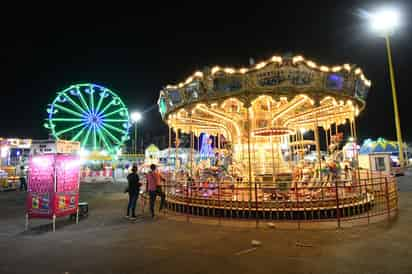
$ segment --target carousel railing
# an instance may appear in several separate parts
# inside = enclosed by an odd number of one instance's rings
[[[338,228],[347,223],[352,225],[356,220],[362,220],[368,223],[384,218],[389,219],[397,214],[398,206],[398,199],[396,179],[388,174],[358,170],[352,173],[346,178],[326,178],[309,181],[273,182],[239,182],[216,179],[210,182],[190,179],[172,180],[168,179],[164,185],[167,199],[169,212],[174,212],[187,215],[187,220],[195,216],[236,219],[255,219],[257,224],[260,220],[289,221],[297,222],[298,224],[312,222],[336,222]]]

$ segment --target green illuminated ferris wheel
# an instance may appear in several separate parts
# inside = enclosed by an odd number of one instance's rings
[[[107,88],[99,85],[89,83],[73,85],[57,93],[57,97],[52,102],[47,109],[48,115],[47,122],[43,125],[49,129],[56,139],[63,139],[75,141],[80,141],[82,149],[93,150],[104,150],[111,154],[117,153],[121,145],[129,139],[128,134],[131,125],[129,119],[129,113],[127,108],[121,99],[113,92]]]

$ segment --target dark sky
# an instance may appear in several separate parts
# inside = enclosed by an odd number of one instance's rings
[[[66,5],[4,8],[1,15],[2,37],[0,56],[0,67],[2,76],[0,136],[46,138],[48,132],[42,126],[46,113],[46,107],[55,97],[56,92],[74,83],[87,81],[102,84],[116,91],[131,110],[137,109],[142,111],[149,108],[155,104],[162,86],[179,82],[185,79],[196,70],[208,65],[234,66],[238,67],[247,65],[250,56],[257,61],[265,60],[273,55],[286,53],[301,54],[318,63],[328,65],[342,64],[348,62],[358,64],[372,82],[366,109],[361,115],[358,124],[361,136],[395,138],[392,101],[388,77],[386,54],[384,40],[369,31],[364,20],[359,17],[360,10],[373,8],[380,3],[395,4],[404,12],[404,25],[392,38],[394,62],[395,66],[403,134],[406,140],[412,140],[412,120],[410,116],[412,93],[410,89],[412,40],[412,28],[407,23],[412,13],[410,1],[363,1],[245,1],[243,5],[238,1],[230,3],[208,1],[172,2],[168,4],[155,1],[149,6],[145,4],[114,6],[105,6],[101,3],[93,7],[79,6],[71,2]],[[144,130],[159,134],[163,133],[164,127],[156,108],[145,113]]]

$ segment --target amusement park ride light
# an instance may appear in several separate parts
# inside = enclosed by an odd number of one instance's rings
[[[193,77],[188,77],[185,82],[186,85],[192,82],[193,81]]]
[[[326,66],[321,66],[319,69],[324,72],[329,72],[329,68]]]
[[[336,66],[331,69],[333,73],[334,72],[337,72],[341,70],[343,68],[340,66]]]
[[[201,77],[199,78],[203,77],[203,73],[199,71],[196,71],[194,75],[196,77]]]
[[[232,68],[225,68],[224,71],[229,74],[231,74],[235,73],[235,70]]]
[[[216,66],[214,67],[213,67],[211,71],[212,75],[219,71],[221,69],[217,66]]]
[[[249,70],[245,68],[242,68],[238,71],[240,71],[240,73],[244,74],[245,73]]]
[[[262,62],[256,65],[256,69],[260,69],[266,66],[266,62]]]
[[[317,67],[316,63],[315,63],[312,61],[308,61],[306,62],[309,67],[316,68]]]
[[[292,60],[293,64],[294,64],[298,62],[304,61],[304,60],[303,56],[295,56],[295,58],[294,56]]]
[[[282,63],[282,57],[278,56],[274,56],[270,59],[274,62]]]

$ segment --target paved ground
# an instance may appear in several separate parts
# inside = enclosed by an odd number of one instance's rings
[[[145,216],[135,223],[131,223],[123,219],[126,197],[122,192],[124,185],[118,184],[82,185],[81,198],[88,201],[90,205],[90,216],[76,225],[66,219],[60,220],[57,225],[57,233],[50,232],[51,226],[43,221],[34,220],[31,231],[24,233],[24,193],[14,192],[0,193],[0,273],[197,273],[372,273],[412,273],[411,249],[412,235],[409,231],[412,224],[412,177],[407,176],[400,179],[400,213],[398,218],[389,224],[385,222],[379,224],[339,230],[297,230],[269,228],[262,222],[257,230],[253,225],[235,225],[224,223],[220,225],[214,221],[207,224],[201,224],[194,222],[187,223],[184,218],[172,218],[160,215],[155,221]],[[254,250],[251,244],[251,240],[258,240],[263,244]]]

